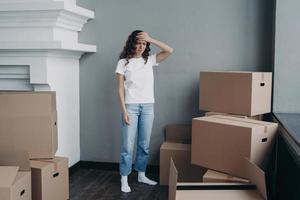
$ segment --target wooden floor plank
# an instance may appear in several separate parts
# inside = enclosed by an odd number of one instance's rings
[[[120,177],[119,172],[115,171],[111,171],[95,169],[80,168],[75,172],[71,174],[70,179],[70,200],[115,200],[119,199],[124,200],[166,200],[168,197],[168,188],[165,186],[151,186],[141,183],[137,183],[137,173],[135,172],[130,175],[128,181],[131,188],[132,192],[128,193],[124,193],[120,191]],[[158,174],[148,174],[149,178],[154,180],[158,180]]]

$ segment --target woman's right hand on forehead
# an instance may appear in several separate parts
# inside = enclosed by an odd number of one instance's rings
[[[150,40],[151,38],[147,32],[141,32],[137,34],[137,38],[143,40],[148,41],[146,42],[150,42]]]

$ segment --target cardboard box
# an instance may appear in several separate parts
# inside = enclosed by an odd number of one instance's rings
[[[210,169],[209,168],[205,174],[204,174],[203,178],[203,182],[212,183],[222,183],[226,182],[243,183],[249,183],[249,180],[237,177],[231,176],[231,175],[219,172]]]
[[[44,160],[30,160],[30,164],[32,172],[32,200],[65,200],[69,199],[69,184],[68,163],[68,159],[61,157],[55,157],[54,159]]]
[[[265,169],[268,164],[275,139],[277,128],[277,124],[273,123],[249,119],[245,119],[227,116],[215,115],[217,116],[194,118],[192,121],[192,154],[191,158],[192,164],[198,165],[243,178],[247,178],[245,169],[242,165],[244,158],[248,158],[262,168]]]
[[[200,110],[211,111],[249,116],[253,116],[271,112],[271,100],[272,78],[272,72],[200,72],[200,91],[199,106]]]
[[[206,170],[205,168],[194,165],[191,164],[191,145],[189,144],[184,144],[168,142],[165,142],[161,145],[160,150],[160,185],[168,185],[169,179],[169,166],[170,158],[173,157],[173,159],[176,164],[179,171],[180,171],[179,180],[182,181],[197,182],[202,181],[202,178]]]
[[[0,146],[0,200],[31,200],[31,173],[29,165],[29,159],[28,152],[18,149],[8,144],[4,144]]]
[[[30,171],[24,172],[18,172],[19,167],[13,166],[0,166],[0,199],[3,200],[31,200],[31,173]]]
[[[176,142],[180,143],[191,144],[191,125],[185,124],[171,124],[166,126],[166,130],[165,131],[166,141],[171,142]]]
[[[7,143],[28,151],[31,159],[38,158],[53,158],[57,150],[57,118],[56,107],[55,92],[0,92],[0,137],[3,143]]]
[[[231,114],[227,113],[214,112],[208,111],[210,112],[206,112],[205,115],[206,116],[221,115],[236,117],[240,118],[249,119],[259,120],[262,121],[263,119],[263,115],[250,116],[240,115]]]
[[[22,150],[18,149],[15,147],[9,144],[3,145],[5,144],[1,145],[0,146],[0,166],[17,166],[19,167],[19,171],[28,171],[30,172],[31,170],[29,162],[29,156],[27,151]]]
[[[169,200],[197,200],[202,199],[225,200],[260,200],[267,199],[267,194],[265,180],[265,176],[264,172],[251,162],[248,162],[246,166],[248,173],[248,177],[251,178],[251,182],[255,184],[258,189],[256,189],[249,184],[245,183],[191,183],[177,182],[179,174],[175,165],[172,158],[170,162],[169,189]]]

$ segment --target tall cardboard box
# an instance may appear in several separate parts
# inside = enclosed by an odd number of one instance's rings
[[[180,172],[180,174],[178,178],[180,181],[193,182],[197,182],[202,181],[203,174],[206,172],[206,169],[202,167],[194,165],[191,164],[191,145],[189,144],[183,144],[171,142],[165,142],[161,145],[160,150],[160,185],[168,185],[169,179],[169,166],[170,158],[172,157],[177,166],[177,167]]]
[[[31,159],[38,158],[53,158],[57,150],[57,118],[55,92],[0,92],[0,136],[1,140],[0,144],[11,144],[18,148],[27,150]]]
[[[254,164],[250,162],[245,162],[245,166],[247,170],[247,176],[251,181],[254,185],[249,184],[245,183],[193,183],[177,182],[179,173],[175,164],[171,158],[170,164],[169,187],[169,200],[197,200],[201,199],[210,200],[267,200],[267,192],[264,172],[260,169]]]
[[[69,184],[68,163],[68,159],[63,157],[55,157],[54,159],[44,160],[30,160],[30,164],[32,172],[32,200],[65,200],[69,199]]]
[[[18,172],[19,167],[13,166],[0,166],[0,199],[3,200],[31,200],[31,172],[29,171],[25,172]]]
[[[239,177],[246,178],[246,170],[243,164],[243,159],[248,158],[260,167],[265,169],[268,163],[275,139],[277,128],[277,124],[273,123],[249,119],[244,119],[227,116],[216,115],[214,116],[194,118],[192,121],[192,153],[191,160],[192,164],[198,165]]]
[[[271,100],[272,78],[272,72],[200,72],[200,91],[199,106],[200,110],[211,111],[234,114],[250,116],[258,115],[271,112]]]

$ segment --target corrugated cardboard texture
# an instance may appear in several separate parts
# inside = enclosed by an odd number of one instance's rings
[[[170,158],[172,157],[177,167],[178,172],[179,170],[179,175],[178,180],[180,181],[191,182],[198,182],[202,181],[203,174],[206,172],[206,169],[202,167],[194,165],[191,164],[191,145],[189,144],[184,144],[168,142],[164,142],[161,146],[160,151],[160,184],[163,185],[168,185],[169,177],[169,166]]]
[[[237,114],[241,115],[252,116],[271,112],[271,99],[272,77],[272,72],[202,72],[200,73],[199,102],[199,106],[200,110]]]
[[[32,200],[65,200],[69,198],[69,184],[68,163],[68,159],[61,157],[56,157],[51,160],[31,160],[32,176]]]
[[[165,134],[167,143],[168,142],[173,142],[189,144],[191,143],[191,125],[183,124],[169,124],[171,125],[167,125],[166,127]]]
[[[269,156],[273,146],[277,128],[277,124],[248,119],[244,119],[226,116],[212,116],[208,117],[193,118],[192,133],[192,163],[232,175],[244,178],[247,178],[247,173],[244,164],[244,159],[248,158],[261,167],[265,167],[270,156]]]
[[[53,157],[57,150],[57,116],[56,109],[55,92],[0,92],[0,134],[1,140],[8,141],[13,145],[21,149],[27,150],[31,159],[36,158],[53,158]]]

